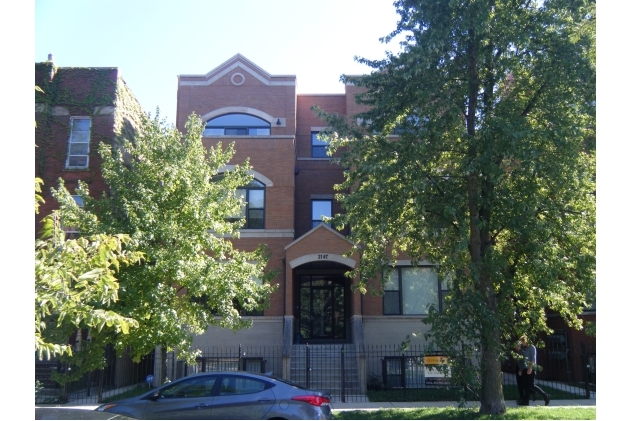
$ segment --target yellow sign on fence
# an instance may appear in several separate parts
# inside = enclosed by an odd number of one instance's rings
[[[451,369],[449,366],[446,373],[438,367],[442,365],[449,365],[449,361],[446,356],[436,355],[424,356],[424,368],[425,386],[445,386],[450,384]]]
[[[424,364],[427,365],[439,365],[448,364],[448,358],[445,356],[424,356]]]

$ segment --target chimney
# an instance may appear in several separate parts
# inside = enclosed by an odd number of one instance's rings
[[[55,75],[55,66],[53,62],[53,55],[54,54],[50,53],[48,55],[48,63],[51,63],[50,70],[49,80],[52,81]]]

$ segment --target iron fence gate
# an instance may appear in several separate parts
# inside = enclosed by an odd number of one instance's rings
[[[72,367],[53,361],[36,362],[36,378],[44,387],[36,392],[36,403],[95,403],[135,388],[139,393],[149,387],[145,380],[148,375],[155,377],[155,385],[196,373],[211,371],[234,371],[241,370],[267,374],[286,379],[308,388],[329,390],[335,401],[349,402],[353,401],[440,400],[457,401],[463,397],[467,400],[476,400],[475,384],[452,384],[450,378],[430,369],[429,364],[432,359],[441,358],[420,346],[411,346],[403,353],[398,345],[381,345],[358,347],[351,344],[329,345],[298,344],[283,352],[283,347],[228,346],[203,349],[195,363],[190,365],[176,359],[172,352],[151,353],[135,364],[127,355],[108,357],[108,366],[104,369],[85,374],[80,380],[59,384],[52,379],[51,372],[62,374]],[[552,398],[565,399],[595,397],[596,385],[596,350],[584,346],[565,349],[560,359],[558,348],[538,349],[538,363],[544,370],[537,372],[537,384],[555,393]],[[516,387],[514,365],[510,358],[502,363],[504,391],[507,399]],[[469,364],[477,365],[478,357],[476,351],[467,356]]]

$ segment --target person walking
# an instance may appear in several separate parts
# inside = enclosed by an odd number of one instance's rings
[[[518,394],[519,398],[515,402],[519,404],[523,400],[523,396],[526,390],[525,381],[525,376],[520,376],[521,370],[518,360],[520,358],[514,358],[515,377],[518,390]],[[515,352],[520,356],[521,346],[521,340],[515,345]],[[536,392],[533,390],[529,390],[533,403],[536,399]]]
[[[536,365],[536,348],[533,344],[529,344],[527,336],[523,335],[520,339],[516,349],[519,355],[517,362],[517,381],[520,398],[517,405],[528,406],[530,394],[538,393],[543,397],[546,407],[550,403],[550,395],[546,393],[538,386],[534,384]]]
[[[514,359],[515,375],[518,390],[518,394],[519,398],[516,401],[517,405],[524,400],[525,388],[525,376],[521,376],[520,358],[521,346],[521,341],[518,341],[515,347],[515,353],[519,356]],[[533,394],[533,401],[535,400],[535,396]]]

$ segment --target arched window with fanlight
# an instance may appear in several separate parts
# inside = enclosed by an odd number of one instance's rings
[[[219,116],[210,120],[206,123],[203,135],[208,136],[239,135],[271,135],[271,123],[253,115],[238,113],[232,113]]]
[[[241,209],[240,214],[229,218],[230,221],[236,221],[245,218],[245,225],[241,228],[250,229],[265,229],[265,185],[257,180],[254,179],[246,186],[238,188],[236,191],[237,196],[242,198],[244,204]]]

